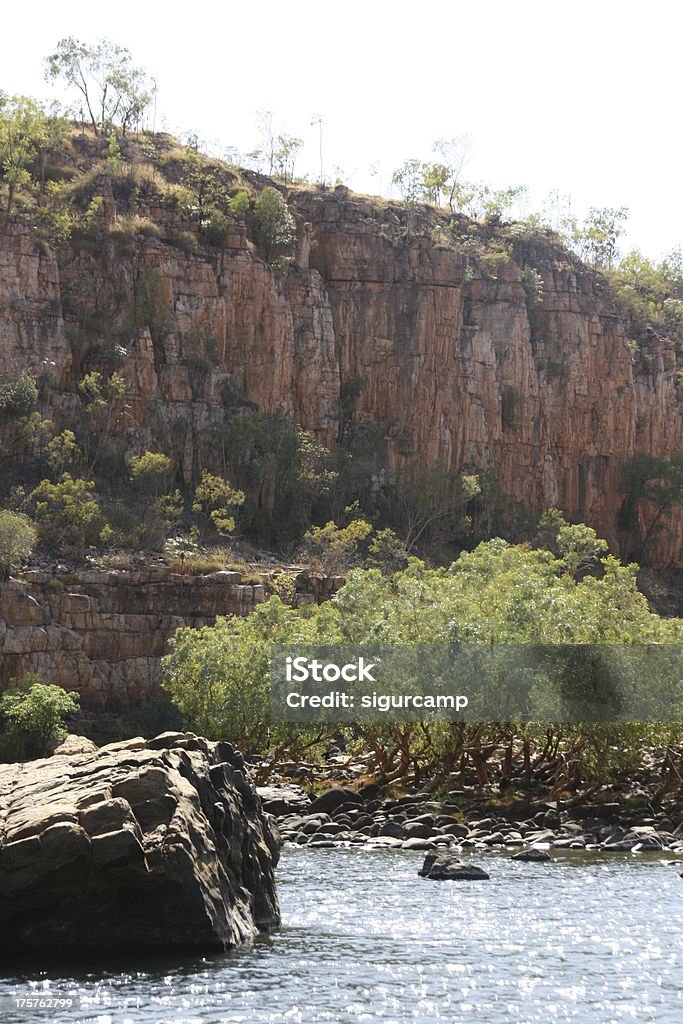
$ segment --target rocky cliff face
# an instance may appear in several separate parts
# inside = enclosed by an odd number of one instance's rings
[[[148,742],[136,739],[98,749],[85,740],[40,761],[0,766],[0,949],[15,956],[38,950],[61,954],[73,950],[220,948],[237,946],[280,924],[274,877],[279,851],[277,831],[245,773],[242,756],[226,743],[211,743],[192,734],[166,734]]]
[[[161,657],[166,652],[168,639],[179,627],[211,625],[219,615],[247,615],[267,597],[265,584],[244,584],[240,572],[223,571],[203,576],[179,575],[161,567],[142,570],[85,571],[77,575],[31,571],[0,585],[0,690],[11,679],[32,671],[52,683],[79,692],[81,706],[86,712],[124,714],[153,695],[161,679]],[[298,603],[320,601],[332,595],[344,582],[341,577],[311,578],[301,573],[296,582]]]
[[[510,258],[487,264],[439,241],[439,215],[382,206],[340,190],[291,190],[287,198],[298,222],[297,258],[287,272],[273,272],[255,252],[239,222],[234,223],[220,252],[186,235],[177,240],[169,213],[148,190],[142,210],[159,228],[159,236],[140,234],[123,246],[112,239],[98,249],[73,240],[53,253],[36,246],[19,222],[0,230],[0,374],[29,366],[43,378],[45,402],[58,408],[73,402],[79,378],[111,345],[103,323],[116,322],[128,354],[120,370],[130,384],[123,417],[131,451],[156,442],[163,430],[187,481],[195,476],[214,443],[212,429],[232,403],[253,402],[265,413],[283,409],[324,442],[331,442],[339,426],[337,410],[345,383],[363,378],[364,387],[354,400],[353,417],[382,424],[388,466],[408,458],[443,461],[447,466],[495,469],[505,489],[537,510],[553,505],[594,525],[618,552],[624,547],[617,526],[620,466],[638,450],[665,457],[680,447],[682,435],[681,354],[672,343],[654,339],[646,362],[634,360],[603,278],[573,263],[555,246],[519,241]],[[140,276],[153,269],[162,275],[161,307],[143,323],[129,324]],[[680,516],[660,538],[656,558],[660,564],[677,564],[683,539]],[[532,309],[520,278],[522,264],[533,265],[544,278],[541,306]],[[111,195],[105,195],[103,217],[117,216]]]

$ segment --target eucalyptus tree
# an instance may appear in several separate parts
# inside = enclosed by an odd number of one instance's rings
[[[48,81],[63,80],[79,97],[79,104],[83,105],[96,134],[108,132],[114,126],[120,127],[123,133],[138,124],[151,101],[156,88],[143,69],[135,65],[130,50],[103,38],[93,44],[84,43],[71,35],[60,40],[51,54],[45,59],[45,74]]]

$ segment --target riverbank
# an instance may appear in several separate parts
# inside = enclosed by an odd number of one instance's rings
[[[522,798],[498,801],[453,789],[439,800],[419,793],[385,797],[374,783],[360,788],[340,787],[327,790],[313,799],[299,786],[286,784],[259,788],[265,810],[275,815],[283,842],[302,847],[360,846],[424,851],[442,848],[462,851],[509,850],[511,855],[525,849],[556,850],[582,850],[612,853],[659,852],[683,856],[683,806],[656,809],[635,798],[594,802]]]

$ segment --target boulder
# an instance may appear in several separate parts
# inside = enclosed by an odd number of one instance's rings
[[[310,804],[310,799],[304,790],[299,786],[292,784],[258,787],[257,792],[261,799],[265,811],[278,817],[294,813],[307,812]]]
[[[364,801],[355,791],[348,788],[339,787],[335,787],[319,795],[311,804],[309,809],[309,813],[323,812],[334,815],[336,811],[346,804],[355,805],[361,805]]]
[[[434,853],[428,853],[418,875],[434,880],[488,880],[490,877],[487,872],[475,865],[465,863],[455,856],[444,854],[438,855]]]
[[[532,848],[530,849],[522,850],[512,855],[511,859],[516,861],[533,862],[546,862],[551,860],[550,856],[546,850]]]
[[[60,745],[55,748],[54,755],[62,755],[69,756],[75,754],[92,752],[97,749],[96,744],[91,740],[83,736],[73,734],[69,734]]]
[[[190,948],[211,950],[236,946],[278,926],[279,914],[274,878],[280,843],[274,822],[263,811],[255,789],[244,771],[242,757],[227,744],[189,735],[167,736],[164,746],[140,740],[58,755],[29,763],[0,766],[0,950],[14,954],[35,951]]]

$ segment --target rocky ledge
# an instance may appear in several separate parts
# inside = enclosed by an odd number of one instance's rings
[[[279,847],[278,832],[245,772],[242,756],[229,743],[208,741],[192,734],[166,733],[152,740],[134,739],[96,749],[90,741],[73,739],[49,758],[28,763],[0,766],[0,949],[6,952],[44,950],[190,947],[202,949],[234,947],[279,924],[279,913],[274,879]]]

